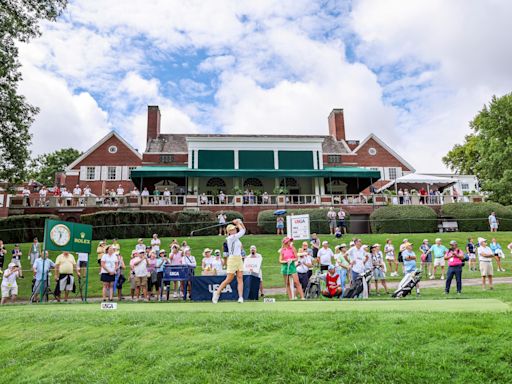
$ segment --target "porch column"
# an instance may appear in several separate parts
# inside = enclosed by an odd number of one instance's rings
[[[320,193],[321,195],[325,195],[325,191],[324,178],[318,178],[318,179],[320,186],[319,185],[320,189]]]
[[[278,149],[274,150],[274,169],[279,169],[279,163],[278,150],[276,150]]]
[[[315,177],[313,180],[314,184],[314,192],[316,196],[320,195],[320,191],[318,178]]]
[[[239,169],[239,153],[238,149],[235,149],[234,152],[234,169]]]

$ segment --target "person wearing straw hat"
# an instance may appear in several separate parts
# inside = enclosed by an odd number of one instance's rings
[[[101,265],[101,259],[103,255],[106,251],[106,240],[103,240],[99,242],[96,252],[97,254],[97,259],[98,265],[102,266]]]
[[[477,251],[479,259],[479,264],[482,280],[482,289],[485,290],[486,288],[486,278],[488,278],[489,289],[493,290],[493,268],[492,261],[494,254],[491,249],[487,244],[487,240],[480,237],[478,241],[479,246]]]
[[[3,306],[9,297],[11,299],[11,303],[15,303],[18,292],[18,287],[16,279],[20,276],[20,269],[15,263],[11,262],[8,267],[4,272],[2,281],[1,286],[1,295],[2,293],[1,303]]]
[[[203,257],[201,265],[202,270],[202,274],[208,275],[209,273],[210,275],[213,270],[214,272],[213,263],[214,259],[211,255],[212,250],[209,248],[205,248],[203,252]]]
[[[242,248],[242,242],[239,240],[245,235],[246,231],[244,224],[240,219],[235,219],[232,223],[227,226],[226,229],[228,236],[226,240],[228,249],[227,268],[227,277],[213,294],[212,301],[215,305],[218,301],[221,293],[226,286],[231,283],[236,274],[237,282],[237,288],[239,297],[238,302],[243,304],[243,271]]]
[[[291,287],[290,277],[292,277],[293,283],[301,298],[304,299],[304,294],[300,283],[298,277],[297,270],[295,262],[297,261],[297,251],[293,245],[293,238],[285,237],[282,241],[282,246],[279,252],[279,261],[281,264],[281,272],[284,278],[286,288],[288,296],[290,300],[293,298]]]
[[[219,275],[223,273],[224,260],[222,257],[221,250],[217,249],[213,252],[213,256],[212,267],[214,271],[215,269],[216,274]]]

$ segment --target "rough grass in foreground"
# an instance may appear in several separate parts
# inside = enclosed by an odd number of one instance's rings
[[[438,300],[438,302],[415,300],[378,302],[389,306],[387,311],[337,310],[346,307],[343,303],[332,302],[303,303],[299,302],[241,305],[226,303],[217,306],[202,304],[125,304],[116,312],[100,311],[99,304],[77,305],[16,306],[2,309],[0,349],[1,382],[38,383],[245,383],[394,383],[403,382],[428,383],[512,383],[510,340],[512,336],[512,318],[506,304],[493,299],[485,305],[477,300]],[[468,308],[481,305],[497,306],[493,312],[440,312],[396,310],[396,305],[410,306],[426,302],[433,307],[460,305]],[[315,312],[261,311],[255,310],[266,305],[271,309],[283,305],[307,308],[315,306]],[[371,302],[355,302],[351,306],[369,306]]]

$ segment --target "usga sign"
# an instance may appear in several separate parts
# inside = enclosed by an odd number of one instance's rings
[[[103,302],[101,304],[101,309],[104,310],[116,310],[117,308],[117,303]]]

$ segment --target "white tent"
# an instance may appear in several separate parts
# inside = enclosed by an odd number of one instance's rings
[[[411,173],[400,177],[390,182],[386,185],[381,188],[381,190],[389,189],[393,185],[411,189],[417,189],[423,186],[430,190],[430,186],[434,186],[438,188],[444,188],[452,185],[456,183],[456,180],[450,178],[428,175],[421,174],[417,173]]]

